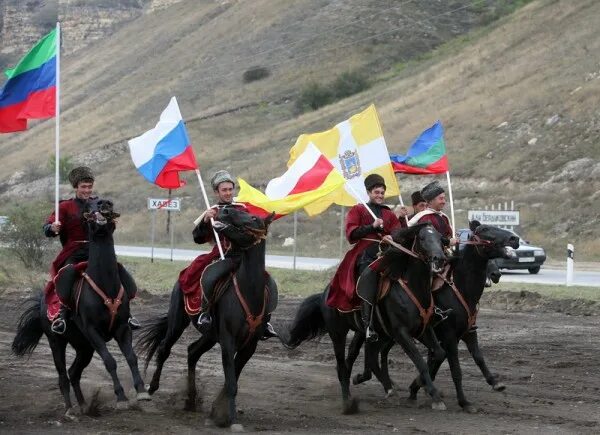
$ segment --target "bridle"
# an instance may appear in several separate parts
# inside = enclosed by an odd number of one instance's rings
[[[250,245],[245,247],[241,247],[236,245],[236,248],[244,251],[249,249],[259,244],[264,240],[266,240],[268,232],[268,228],[266,227],[261,229],[253,228],[244,225],[241,227],[231,224],[223,224],[224,226],[220,229],[222,230],[233,226],[236,230],[246,235],[248,235],[254,238],[254,242]]]
[[[470,245],[475,246],[475,249],[478,255],[482,257],[484,256],[481,250],[491,246],[495,247],[499,246],[499,244],[489,240],[483,239],[475,233],[473,233],[470,238],[466,241],[461,243],[465,245]]]

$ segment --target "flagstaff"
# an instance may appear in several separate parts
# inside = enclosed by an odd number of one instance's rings
[[[56,221],[59,221],[59,196],[60,174],[60,154],[59,150],[60,136],[60,64],[60,47],[61,41],[60,24],[58,21],[56,24],[56,84],[55,107],[55,187],[55,215]]]

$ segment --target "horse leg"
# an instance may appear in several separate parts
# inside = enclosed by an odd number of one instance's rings
[[[446,406],[442,400],[438,391],[434,385],[430,375],[428,366],[422,358],[419,351],[414,342],[412,337],[408,332],[405,327],[399,327],[394,330],[395,341],[400,344],[418,370],[421,378],[425,383],[424,387],[432,399],[432,409],[437,410],[445,410]]]
[[[185,406],[185,410],[192,411],[196,411],[196,398],[197,394],[196,383],[196,365],[201,356],[215,345],[216,341],[210,339],[206,336],[203,335],[197,340],[188,346],[188,354],[187,358],[188,364],[188,376],[187,389],[188,397]]]
[[[123,409],[127,408],[128,400],[124,392],[124,390],[118,378],[116,369],[117,365],[115,360],[108,350],[104,339],[99,335],[97,331],[92,328],[88,328],[85,332],[87,337],[94,349],[99,355],[103,361],[106,369],[112,378],[114,391],[117,398],[117,409]]]
[[[350,344],[348,348],[348,355],[346,359],[346,366],[350,374],[352,371],[352,369],[355,362],[365,341],[365,337],[363,333],[355,332]],[[367,365],[366,356],[364,366],[363,373],[358,373],[353,379],[353,384],[356,385],[368,381],[371,377],[371,373],[370,369]],[[366,355],[366,349],[364,354]]]
[[[394,384],[390,378],[389,374],[388,361],[388,356],[390,351],[394,344],[393,340],[389,340],[380,347],[380,365],[374,364],[373,368],[373,372],[378,380],[382,385],[386,394],[386,398],[392,396],[394,393]]]
[[[427,363],[431,380],[434,381],[439,370],[446,358],[446,352],[442,347],[433,328],[429,325],[426,329],[421,341],[428,347],[428,356]],[[424,385],[424,379],[418,375],[413,381],[409,387],[409,400],[416,400],[419,389]],[[454,335],[442,337],[441,343],[446,343],[454,340]]]
[[[337,366],[338,379],[341,385],[343,402],[343,414],[353,414],[358,412],[358,403],[355,398],[352,398],[350,394],[350,371],[346,365],[345,356],[345,350],[347,330],[342,333],[330,334],[333,343]]]
[[[54,362],[59,378],[59,387],[64,399],[65,407],[65,416],[70,417],[71,419],[72,408],[72,404],[70,396],[70,385],[69,378],[67,373],[65,353],[66,349],[66,341],[55,337],[52,333],[46,334],[51,349]]]
[[[223,389],[213,404],[211,412],[211,416],[216,425],[220,427],[227,427],[237,423],[237,419],[235,401],[237,393],[237,381],[235,359],[235,346],[234,337],[227,332],[221,332],[219,341],[221,348],[222,363],[225,380],[224,388]]]
[[[163,367],[170,354],[172,346],[176,343],[190,323],[190,319],[184,310],[183,295],[177,282],[173,291],[171,298],[170,306],[168,314],[168,322],[166,335],[159,345],[156,355],[156,368],[149,386],[148,393],[151,395],[158,390]]]
[[[68,371],[70,381],[79,405],[81,412],[84,413],[85,403],[85,399],[81,390],[80,381],[83,370],[88,366],[93,356],[94,350],[86,342],[85,346],[76,349],[76,356]]]
[[[257,340],[253,340],[236,353],[234,361],[236,380],[239,380],[239,377],[243,369],[255,352],[258,342]],[[225,387],[223,387],[216,399],[212,408],[211,415],[214,419],[219,412],[223,413],[223,410],[227,411],[227,395]],[[232,420],[231,427],[232,432],[241,432],[244,430],[243,425],[239,424]]]
[[[488,384],[496,391],[504,391],[506,387],[503,383],[498,382],[497,377],[492,374],[488,368],[478,343],[477,331],[472,331],[466,333],[462,338],[466,345],[473,359],[480,369]]]
[[[132,333],[130,328],[126,323],[122,323],[116,332],[115,337],[120,349],[128,364],[133,377],[134,385],[137,395],[137,400],[151,400],[149,395],[146,389],[138,367],[138,359],[133,349],[132,340]]]
[[[475,411],[471,404],[465,397],[462,385],[462,374],[458,354],[458,340],[447,343],[446,348],[447,356],[450,369],[457,395],[459,405],[467,412],[473,412]]]

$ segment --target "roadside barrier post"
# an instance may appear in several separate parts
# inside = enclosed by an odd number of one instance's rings
[[[574,247],[572,244],[568,244],[567,247],[567,260],[566,281],[566,285],[568,286],[572,286],[573,284],[574,266]]]

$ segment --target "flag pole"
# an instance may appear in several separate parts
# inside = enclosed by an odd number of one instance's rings
[[[447,181],[448,185],[448,189],[450,204],[451,215],[452,229],[452,236],[455,237],[455,227],[456,229],[455,222],[454,208],[453,201],[453,197],[451,184],[449,171],[446,171]]]
[[[60,115],[60,50],[61,38],[60,23],[56,22],[56,52],[55,56],[56,62],[56,79],[55,102],[55,221],[59,221],[59,194],[60,172],[60,156],[59,152],[60,130],[60,121],[59,123]]]
[[[211,208],[210,206],[207,195],[199,169],[195,169],[196,174],[198,178],[200,186],[203,196],[207,209]],[[211,218],[211,222],[214,235],[221,259],[224,259],[224,255],[222,247],[220,241],[219,237],[214,227],[214,220],[215,219]]]
[[[401,194],[401,192],[398,196],[400,203],[400,204],[403,208],[405,205],[402,198]],[[406,215],[404,217],[407,225],[408,227],[408,216]]]

